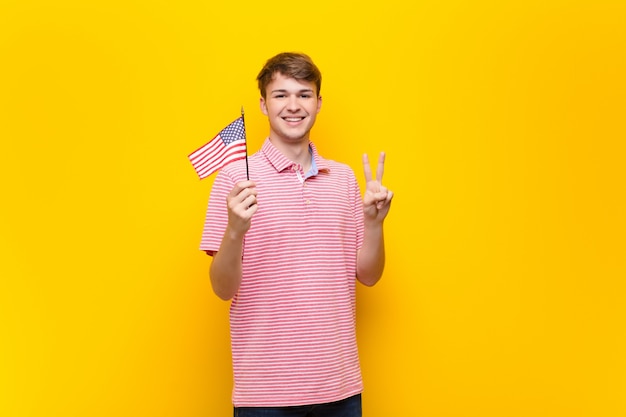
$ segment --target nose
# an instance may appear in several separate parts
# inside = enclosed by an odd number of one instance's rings
[[[288,98],[287,106],[287,110],[293,112],[295,112],[299,110],[298,96],[294,95],[290,95]]]

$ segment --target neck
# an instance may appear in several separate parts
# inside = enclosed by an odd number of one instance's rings
[[[274,146],[290,160],[302,166],[305,172],[311,167],[311,159],[312,157],[309,150],[309,140],[304,140],[292,143],[288,143],[278,140],[272,140],[270,135],[270,140]]]

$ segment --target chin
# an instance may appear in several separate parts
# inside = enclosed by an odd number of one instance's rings
[[[307,133],[304,135],[292,136],[288,139],[294,142],[308,141],[309,138]]]
[[[281,132],[280,136],[285,140],[287,141],[294,142],[298,142],[304,140],[308,140],[308,132],[303,133],[289,132]]]

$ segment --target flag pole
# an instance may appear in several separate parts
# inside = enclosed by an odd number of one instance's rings
[[[246,158],[245,156],[246,164],[246,172],[247,180],[249,180],[248,158],[247,141],[247,133],[245,127],[244,109],[242,104],[241,111],[241,116],[244,127],[245,140],[245,144]]]

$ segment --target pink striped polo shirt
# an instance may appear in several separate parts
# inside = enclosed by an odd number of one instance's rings
[[[333,402],[360,393],[363,387],[359,363],[355,330],[356,255],[363,241],[363,210],[360,190],[352,169],[344,164],[322,158],[310,143],[318,174],[305,179],[301,167],[288,160],[267,138],[261,149],[249,158],[250,179],[256,182],[258,209],[244,240],[243,269],[242,283],[231,303],[230,314],[231,341],[234,376],[233,402],[235,406],[287,406]],[[245,161],[236,161],[223,168],[216,177],[211,193],[200,249],[209,252],[218,251],[227,222],[226,197],[235,183],[246,179]]]

